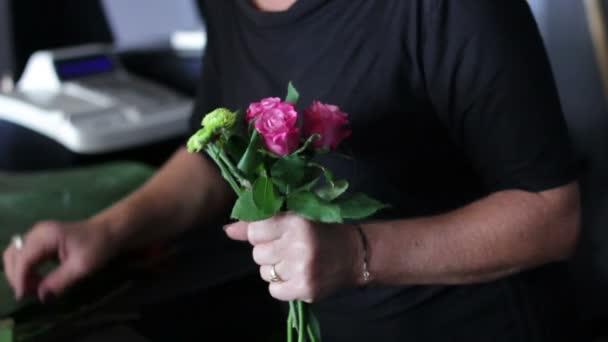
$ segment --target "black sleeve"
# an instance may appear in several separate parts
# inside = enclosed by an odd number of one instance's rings
[[[565,184],[574,180],[577,175],[577,166],[545,48],[533,16],[525,0],[503,0],[489,1],[467,0],[436,0],[426,13],[422,47],[422,58],[427,90],[434,108],[453,139],[464,152],[490,192],[515,188],[531,191],[539,191]]]
[[[215,31],[215,27],[212,22],[215,17],[210,13],[211,9],[205,0],[199,4],[202,15],[206,24],[207,34],[207,44],[204,52],[197,91],[192,113],[189,124],[190,128],[190,133],[194,134],[197,130],[201,128],[201,121],[204,115],[219,107],[221,103],[219,88],[219,73],[214,54],[214,43],[217,35]]]

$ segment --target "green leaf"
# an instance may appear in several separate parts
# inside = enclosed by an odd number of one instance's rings
[[[262,157],[257,151],[259,145],[261,140],[261,137],[257,131],[258,130],[253,130],[248,146],[245,152],[238,163],[237,168],[247,175],[250,176],[257,168],[262,161]]]
[[[315,221],[326,223],[342,223],[342,217],[340,211],[340,207],[337,205],[321,199],[315,194],[311,192],[298,192],[290,195],[287,200],[287,205],[288,209],[293,211],[305,218]]]
[[[332,182],[334,184],[329,184],[320,189],[316,192],[319,197],[327,201],[333,201],[345,192],[349,188],[349,183],[345,180],[340,180]]]
[[[271,180],[267,177],[260,177],[255,183],[253,189],[253,201],[256,207],[263,213],[272,216],[278,213],[282,206],[284,201],[283,197],[278,195],[274,185]]]
[[[298,103],[300,95],[296,88],[294,87],[292,82],[290,81],[288,85],[288,90],[287,95],[285,101],[286,102],[293,103],[291,104],[295,105]]]
[[[231,214],[231,218],[238,220],[250,222],[262,220],[269,218],[273,216],[272,214],[265,213],[256,206],[253,199],[253,191],[245,191],[237,200],[234,206]]]
[[[358,193],[338,201],[336,203],[340,208],[342,217],[346,219],[362,219],[370,216],[374,214],[378,211],[388,206],[362,193]]]
[[[301,186],[306,174],[306,161],[302,158],[296,155],[288,155],[278,160],[271,168],[271,175],[273,180],[282,192],[287,194]]]

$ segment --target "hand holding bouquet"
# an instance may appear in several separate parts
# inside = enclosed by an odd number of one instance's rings
[[[290,82],[285,100],[278,98],[267,98],[251,104],[245,113],[224,108],[219,108],[206,115],[202,121],[202,128],[188,140],[188,150],[193,153],[203,151],[209,155],[220,169],[223,177],[239,197],[233,207],[231,217],[239,221],[252,222],[270,219],[281,213],[289,212],[308,222],[323,224],[341,223],[345,220],[359,220],[372,215],[386,205],[361,193],[348,193],[349,184],[346,180],[335,179],[331,171],[314,161],[317,154],[333,152],[342,141],[351,134],[347,114],[342,112],[339,107],[315,101],[299,115],[296,106],[300,97],[297,91]],[[318,324],[306,303],[301,300],[290,300],[290,313],[288,319],[288,341],[293,338],[293,327],[298,332],[298,341],[320,341],[320,332]],[[273,278],[278,278],[273,267],[271,271]]]

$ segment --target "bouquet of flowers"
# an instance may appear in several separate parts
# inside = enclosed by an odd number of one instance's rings
[[[283,211],[290,211],[312,221],[327,223],[341,223],[345,220],[357,220],[369,217],[386,205],[361,193],[348,193],[349,184],[346,180],[335,179],[332,172],[315,161],[317,154],[334,152],[342,140],[351,135],[348,116],[337,106],[315,101],[299,115],[296,108],[299,98],[299,93],[290,81],[285,101],[275,97],[263,99],[259,102],[250,104],[245,113],[224,108],[219,108],[205,115],[201,123],[202,127],[188,141],[188,150],[192,153],[203,151],[209,155],[219,168],[223,177],[230,185],[238,197],[232,209],[231,218],[249,222],[267,219]],[[288,318],[288,341],[292,341],[294,329],[298,335],[298,341],[320,341],[320,327],[306,302],[290,301],[290,310]]]

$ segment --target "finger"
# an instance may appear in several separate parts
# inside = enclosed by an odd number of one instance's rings
[[[249,224],[248,235],[248,239],[251,244],[255,245],[262,244],[266,244],[277,240],[282,237],[285,231],[285,225],[280,223],[283,221],[275,217],[267,220],[255,222]]]
[[[70,259],[53,271],[43,279],[38,289],[38,295],[41,301],[45,301],[51,294],[57,296],[62,294],[68,287],[80,279],[85,273],[85,267],[79,265],[80,260]]]
[[[275,267],[275,271],[277,275],[281,280],[280,282],[284,283],[290,280],[292,275],[285,268],[282,263],[278,263]],[[271,273],[272,265],[262,265],[259,269],[260,276],[263,280],[267,282],[271,282],[272,276],[272,271]]]
[[[16,249],[14,248],[8,248],[5,252],[3,257],[5,277],[9,284],[14,291],[16,287],[16,282],[14,274],[15,265]],[[39,275],[34,272],[29,272],[27,276],[26,276],[23,294],[33,293],[37,288],[40,281]],[[16,290],[15,292],[15,297],[17,297]]]
[[[298,299],[295,292],[290,284],[285,282],[275,282],[269,284],[269,291],[271,296],[276,299],[282,301],[290,301]]]
[[[241,221],[225,226],[224,229],[229,238],[239,241],[248,241],[248,229],[249,223]]]
[[[14,279],[15,257],[15,250],[11,245],[4,251],[3,255],[3,259],[5,276],[8,281],[10,285],[14,290],[15,286]]]
[[[28,279],[32,279],[31,275],[37,265],[48,258],[56,254],[57,248],[57,239],[53,238],[45,239],[32,235],[30,239],[26,238],[23,249],[15,252],[14,271],[13,277],[14,281],[16,297],[19,299],[25,295],[28,283]]]
[[[278,248],[276,243],[268,243],[256,245],[253,249],[253,258],[257,265],[270,265],[278,263],[281,259],[279,255],[279,251],[276,249]]]

